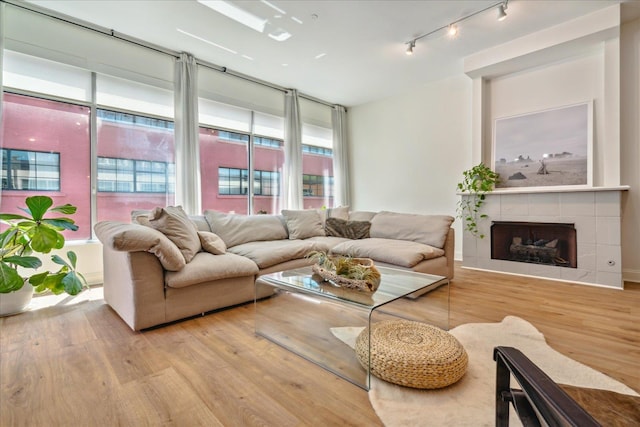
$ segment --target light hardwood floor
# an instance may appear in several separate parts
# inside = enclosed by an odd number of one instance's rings
[[[249,304],[139,333],[132,332],[100,299],[44,308],[0,319],[0,426],[153,426],[164,425],[187,426],[330,426],[334,425],[377,426],[381,425],[370,405],[365,391],[274,344],[254,334],[254,307]],[[624,291],[468,270],[456,267],[456,276],[450,287],[451,327],[468,322],[497,322],[507,315],[517,315],[529,321],[543,333],[553,348],[640,391],[640,284],[627,283]],[[418,316],[427,299],[402,301],[403,311]]]

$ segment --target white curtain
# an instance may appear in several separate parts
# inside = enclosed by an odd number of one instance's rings
[[[197,65],[194,57],[186,53],[181,53],[175,64],[175,119],[176,183],[176,205],[182,205],[187,213],[192,215],[201,214],[200,165],[199,150],[198,101],[197,76]]]
[[[285,209],[303,209],[302,196],[302,145],[301,141],[302,137],[299,104],[297,90],[288,90],[285,96],[285,118],[284,141],[285,158],[283,174],[284,196],[283,205]]]
[[[333,162],[334,184],[334,206],[350,206],[351,201],[350,194],[349,165],[346,120],[346,110],[344,106],[336,105],[332,108],[333,147]]]

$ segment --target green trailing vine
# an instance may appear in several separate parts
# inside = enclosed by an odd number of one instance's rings
[[[457,189],[464,194],[458,203],[457,211],[457,215],[463,222],[466,231],[470,232],[474,237],[484,238],[484,234],[479,231],[478,225],[480,219],[487,218],[487,214],[481,214],[480,210],[485,201],[486,194],[492,191],[495,185],[499,180],[499,174],[493,171],[482,163],[480,163],[472,168],[463,172],[463,181],[457,184]]]

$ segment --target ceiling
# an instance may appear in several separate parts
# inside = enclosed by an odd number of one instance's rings
[[[199,59],[288,88],[295,88],[305,94],[333,103],[354,106],[408,91],[416,86],[461,72],[465,56],[620,2],[615,0],[604,1],[552,0],[509,0],[507,10],[508,18],[497,22],[499,0],[445,1],[367,0],[257,0],[228,2],[253,16],[260,26],[257,30],[228,17],[194,0],[161,1],[143,0],[34,0],[29,3],[135,38],[172,50],[189,52]],[[443,29],[417,41],[414,56],[405,55],[406,42],[493,5],[497,6],[459,23],[460,33],[451,39]]]

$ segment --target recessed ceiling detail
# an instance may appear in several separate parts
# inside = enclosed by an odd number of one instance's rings
[[[267,19],[252,13],[244,9],[234,2],[219,0],[197,0],[197,2],[231,19],[236,22],[254,30],[260,33],[267,33],[268,37],[272,39],[280,42],[288,40],[293,35],[287,30],[273,24]],[[288,12],[265,0],[260,0],[261,3],[278,12],[273,18],[279,19]],[[302,22],[292,17],[295,20],[300,23]]]

